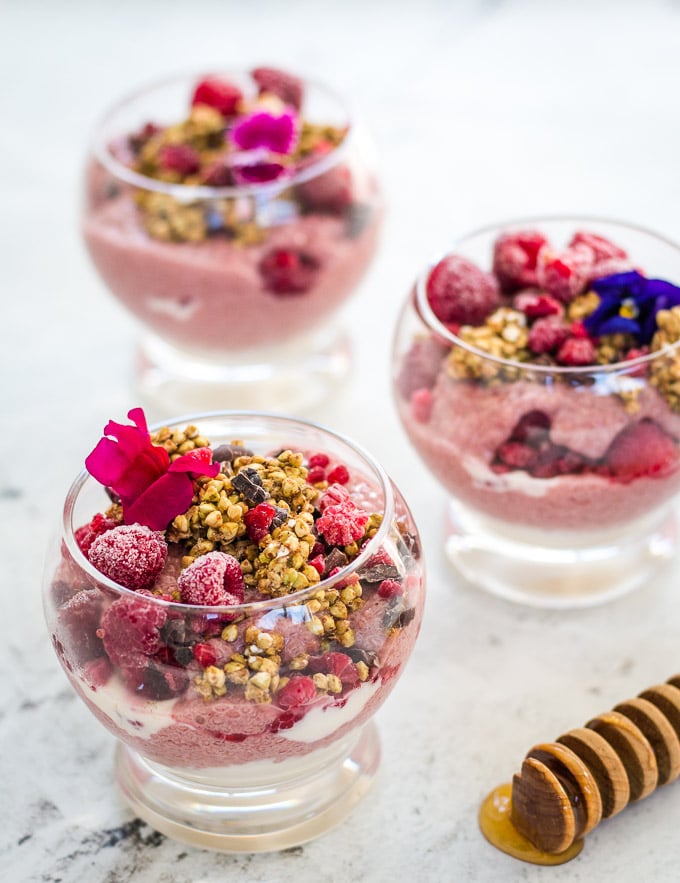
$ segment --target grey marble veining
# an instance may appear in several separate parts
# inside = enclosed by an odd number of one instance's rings
[[[189,4],[28,0],[4,5],[1,30],[0,243],[3,271],[0,400],[0,524],[3,639],[0,643],[0,879],[14,883],[210,883],[222,880],[333,883],[343,880],[544,881],[548,873],[497,854],[477,832],[476,813],[483,794],[512,775],[529,746],[574,726],[680,669],[680,613],[677,563],[645,589],[604,608],[559,614],[527,610],[483,596],[456,579],[445,563],[440,545],[445,496],[411,454],[390,402],[387,368],[392,327],[416,269],[461,232],[494,219],[544,212],[600,214],[633,220],[679,238],[680,6],[666,2],[460,2],[230,3],[202,0]],[[169,840],[135,819],[116,794],[112,779],[113,741],[76,697],[59,668],[43,624],[39,591],[45,549],[54,531],[65,492],[107,419],[128,411],[136,326],[104,291],[79,240],[79,180],[89,131],[105,105],[140,82],[176,70],[269,62],[318,74],[349,95],[376,137],[390,210],[380,255],[345,317],[355,333],[356,371],[346,390],[314,415],[355,438],[378,456],[409,499],[423,536],[429,571],[428,609],[410,667],[377,718],[383,745],[382,772],[375,788],[344,824],[313,843],[272,855],[231,856],[192,849]],[[677,881],[680,785],[676,783],[596,828],[577,862],[548,872],[553,881]]]

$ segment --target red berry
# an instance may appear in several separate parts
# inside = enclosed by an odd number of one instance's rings
[[[315,484],[319,482],[323,482],[326,477],[325,469],[320,466],[314,466],[309,469],[307,476],[307,481],[311,484]]]
[[[581,320],[574,320],[569,326],[569,332],[572,337],[581,338],[589,338],[589,334]]]
[[[537,410],[533,410],[524,414],[515,426],[511,434],[510,440],[525,443],[537,448],[548,438],[551,424],[549,416],[544,412]]]
[[[318,453],[309,457],[308,461],[308,465],[310,468],[318,466],[324,468],[329,465],[330,460],[327,454],[323,453]]]
[[[285,686],[279,690],[276,696],[277,705],[284,709],[288,709],[306,705],[315,699],[316,695],[316,687],[311,677],[303,675],[299,675],[291,678]]]
[[[357,685],[360,681],[358,670],[354,662],[347,654],[340,652],[327,652],[319,656],[312,656],[309,660],[307,670],[312,674],[321,673],[328,674],[332,674],[338,677],[344,686],[353,687]]]
[[[558,363],[565,366],[584,366],[593,365],[596,360],[596,351],[594,345],[589,338],[569,337],[559,348],[556,358]]]
[[[234,84],[214,76],[209,76],[198,82],[191,100],[192,107],[198,104],[206,105],[215,109],[225,117],[234,116],[243,97],[242,91]]]
[[[277,514],[277,510],[275,506],[269,503],[263,502],[246,512],[243,518],[246,528],[248,536],[253,542],[259,543],[269,532],[271,524]]]
[[[260,94],[266,91],[277,96],[285,103],[299,110],[302,103],[304,88],[303,80],[284,71],[270,67],[258,67],[252,71],[252,76],[260,90]]]
[[[103,574],[126,588],[134,590],[147,589],[151,587],[162,570],[167,558],[168,546],[162,534],[139,524],[117,526],[96,538],[91,544],[88,554],[89,561]]]
[[[114,665],[124,667],[142,664],[143,657],[156,655],[161,646],[160,631],[165,624],[167,616],[165,607],[142,594],[119,598],[104,612],[98,634],[102,639],[105,651]]]
[[[529,330],[528,341],[529,348],[536,354],[550,353],[559,348],[569,336],[569,327],[565,325],[559,316],[549,316],[535,321]]]
[[[160,165],[164,170],[176,172],[183,176],[194,174],[200,169],[200,157],[197,151],[189,145],[183,144],[169,144],[163,146],[159,152],[159,161]]]
[[[432,391],[429,389],[416,389],[411,396],[411,408],[414,419],[421,423],[427,423],[430,419],[434,398]]]
[[[535,291],[523,291],[515,296],[513,303],[514,308],[521,311],[530,319],[544,318],[550,316],[562,316],[564,312],[563,306],[556,300],[548,295]]]
[[[536,285],[536,267],[538,251],[549,242],[542,233],[534,230],[527,230],[506,233],[500,236],[494,244],[493,271],[502,288],[507,291],[511,291]]]
[[[395,596],[403,594],[403,587],[400,582],[394,579],[384,579],[378,588],[377,593],[382,599],[389,599]]]
[[[550,478],[566,474],[575,474],[583,471],[586,461],[582,456],[560,445],[548,444],[541,450],[538,462],[529,470],[533,476],[539,478]]]
[[[327,489],[321,497],[318,503],[319,510],[323,513],[327,507],[340,504],[349,499],[349,492],[341,484],[330,484]]]
[[[325,568],[325,559],[323,555],[318,555],[313,558],[309,558],[309,564],[316,569],[320,576],[323,575]]]
[[[604,237],[598,235],[587,231],[577,231],[573,236],[568,245],[569,248],[580,245],[584,245],[590,248],[594,255],[595,263],[612,258],[621,259],[627,259],[628,255],[624,250]]]
[[[546,245],[539,251],[537,261],[537,279],[539,286],[561,302],[567,303],[586,289],[594,263],[594,255],[591,249],[584,245],[577,245],[559,252]]]
[[[316,258],[303,252],[290,249],[275,249],[268,252],[260,261],[259,268],[266,290],[279,295],[298,294],[306,292],[313,284],[320,265]]]
[[[675,440],[669,435],[655,422],[649,419],[645,419],[622,430],[613,440],[604,458],[614,477],[621,481],[626,482],[643,476],[658,478],[666,477],[676,469],[678,464],[678,449]]]
[[[210,644],[204,643],[198,643],[193,646],[193,655],[197,662],[204,668],[211,666],[214,666],[217,660],[217,655],[214,648]]]
[[[340,503],[335,505],[326,506],[323,514],[316,522],[317,531],[331,545],[345,546],[362,538],[365,526],[368,521],[368,513],[356,506],[348,497]]]
[[[295,194],[302,205],[307,211],[323,212],[335,214],[344,211],[353,201],[352,178],[349,168],[344,165],[340,165],[295,186]]]
[[[216,160],[206,168],[203,171],[201,175],[201,183],[208,186],[215,187],[228,187],[234,184],[233,168],[223,160]]]
[[[499,285],[493,276],[483,271],[472,262],[458,255],[449,255],[439,262],[430,273],[427,283],[427,295],[429,303],[436,316],[441,322],[478,325],[500,304]]]
[[[92,544],[97,537],[117,526],[116,522],[100,513],[97,513],[88,524],[80,527],[75,531],[75,539],[82,552],[87,555]]]
[[[337,484],[344,485],[349,482],[350,476],[348,469],[343,464],[339,464],[330,471],[327,476],[327,479],[330,484]]]
[[[182,603],[209,606],[232,606],[243,602],[245,593],[245,585],[241,567],[237,559],[223,552],[215,551],[201,556],[178,575],[177,583]]]
[[[310,558],[317,558],[320,554],[322,557],[325,553],[325,546],[320,541],[316,540],[314,544],[310,553]]]
[[[538,461],[538,453],[537,449],[527,444],[515,441],[507,441],[499,446],[496,453],[496,457],[504,464],[514,469],[529,469]]]

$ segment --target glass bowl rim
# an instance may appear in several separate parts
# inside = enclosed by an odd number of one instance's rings
[[[356,124],[345,99],[324,82],[286,70],[303,81],[304,85],[314,87],[336,102],[347,117],[347,130],[342,142],[320,158],[291,175],[286,175],[273,181],[232,186],[189,185],[165,182],[136,172],[113,156],[103,136],[106,125],[119,111],[143,96],[163,87],[186,81],[195,82],[208,76],[241,77],[252,73],[252,69],[233,69],[214,71],[187,71],[157,78],[128,92],[109,106],[96,122],[90,141],[91,151],[96,158],[115,178],[140,189],[168,194],[175,197],[180,203],[198,199],[236,198],[243,196],[274,196],[291,187],[317,177],[335,167],[342,159],[355,132]]]
[[[434,267],[444,258],[455,253],[456,247],[475,237],[496,232],[500,235],[503,231],[531,225],[538,226],[542,223],[606,224],[643,234],[676,250],[680,260],[680,243],[645,226],[597,215],[558,215],[534,215],[483,225],[457,237],[449,248],[433,260],[418,274],[415,284],[415,304],[417,313],[428,328],[446,341],[467,351],[488,362],[520,371],[524,374],[533,373],[546,376],[587,376],[624,373],[629,374],[639,367],[655,361],[661,356],[668,356],[680,347],[680,340],[663,348],[635,358],[602,365],[595,364],[583,366],[552,366],[514,360],[492,355],[464,341],[447,328],[436,316],[427,299],[426,283]],[[413,299],[413,291],[409,298]]]
[[[380,490],[383,495],[382,521],[375,535],[366,542],[359,555],[347,564],[336,574],[290,594],[228,606],[195,605],[166,600],[154,595],[140,595],[137,591],[124,587],[103,574],[94,567],[77,544],[72,519],[76,501],[84,485],[88,482],[97,482],[85,469],[80,471],[68,490],[62,511],[61,536],[74,563],[100,586],[123,597],[137,597],[170,609],[197,614],[237,615],[295,606],[321,589],[328,589],[341,582],[367,562],[379,548],[390,528],[395,512],[395,502],[392,482],[385,470],[377,460],[360,445],[347,437],[314,421],[273,412],[238,410],[194,412],[167,421],[154,422],[149,428],[149,432],[182,424],[197,423],[201,420],[234,418],[238,420],[257,419],[272,421],[281,425],[296,424],[330,436],[351,449],[370,467],[380,483]]]

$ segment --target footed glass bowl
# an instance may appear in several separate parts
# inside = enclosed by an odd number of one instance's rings
[[[447,271],[477,287],[482,311],[467,323],[456,322],[449,289],[434,277],[439,261],[422,271],[404,306],[398,323],[393,354],[394,397],[403,426],[416,452],[450,495],[446,553],[459,572],[473,583],[503,597],[531,605],[557,607],[589,605],[614,598],[643,583],[677,551],[677,530],[673,504],[680,486],[680,318],[673,308],[680,300],[674,287],[626,275],[628,287],[619,298],[623,274],[641,268],[646,277],[680,282],[680,250],[676,244],[645,230],[609,221],[541,218],[489,227],[457,240],[450,251],[466,268]],[[629,318],[648,329],[636,336],[627,331]],[[536,231],[550,243],[538,260]],[[449,322],[438,319],[427,291],[434,292],[434,304]],[[604,305],[596,317],[594,304]]]
[[[241,526],[246,505],[231,483],[238,460],[222,462],[218,477],[197,479],[192,507],[166,530],[169,550],[166,562],[150,589],[130,590],[94,567],[93,535],[102,531],[101,514],[111,503],[103,488],[87,472],[79,475],[66,497],[61,534],[49,558],[44,589],[45,615],[56,653],[75,690],[95,716],[118,740],[115,765],[117,784],[134,811],[162,833],[197,846],[247,852],[280,849],[309,840],[343,819],[370,787],[379,764],[379,742],[372,718],[397,682],[412,651],[421,622],[425,589],[418,532],[405,502],[377,462],[351,442],[315,424],[264,414],[230,412],[191,417],[192,431],[176,436],[190,418],[172,424],[162,439],[208,438],[217,458],[219,446],[239,440],[264,466],[264,488],[282,482],[269,501],[294,500],[298,491],[314,496],[286,451],[315,455],[315,488],[324,493],[324,471],[341,498],[331,470],[342,464],[339,477],[366,523],[364,536],[351,547],[330,549],[328,543],[339,538],[294,519],[262,533],[254,546]],[[187,563],[205,563],[205,554],[219,550],[238,554],[247,587],[241,603],[185,604]],[[314,548],[310,550],[305,528],[314,532]],[[306,583],[308,587],[291,591],[285,587]],[[280,462],[281,476],[271,479]]]
[[[178,76],[148,87],[120,101],[105,116],[95,133],[86,169],[83,232],[88,251],[107,288],[138,320],[145,332],[140,345],[136,378],[140,396],[164,415],[227,407],[292,411],[310,407],[347,375],[351,354],[348,339],[335,314],[358,286],[376,251],[382,210],[371,145],[340,100],[327,87],[277,71],[258,69],[207,76]]]

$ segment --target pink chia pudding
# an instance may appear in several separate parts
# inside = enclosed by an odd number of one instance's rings
[[[680,488],[680,354],[680,288],[637,265],[645,256],[633,254],[593,230],[573,229],[567,243],[551,242],[541,229],[511,228],[493,240],[484,266],[482,253],[473,261],[464,253],[447,255],[420,279],[407,306],[397,347],[396,396],[401,420],[416,450],[443,485],[464,506],[504,523],[550,531],[602,531],[647,516],[664,507]],[[679,267],[677,248],[665,245]]]
[[[65,532],[60,562],[52,580],[47,616],[57,654],[72,683],[95,716],[123,742],[157,764],[205,772],[235,768],[268,776],[284,759],[295,763],[328,749],[362,727],[387,697],[413,648],[421,621],[424,587],[417,532],[401,496],[357,460],[342,456],[338,444],[303,451],[287,447],[257,452],[242,438],[212,444],[198,425],[176,426],[149,433],[141,408],[129,413],[132,424],[108,423],[103,438],[85,461],[90,477],[82,475],[69,518],[90,507],[105,485],[109,505]]]
[[[363,156],[353,125],[335,97],[321,88],[280,70],[259,67],[247,75],[209,76],[191,83],[174,81],[139,94],[115,109],[103,123],[87,174],[84,234],[88,251],[108,287],[145,326],[181,349],[215,355],[283,342],[315,328],[336,311],[356,287],[375,254],[382,211],[377,183]],[[178,115],[169,118],[165,110],[171,98]]]

